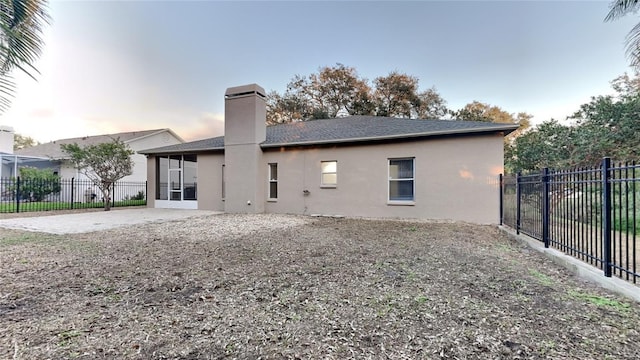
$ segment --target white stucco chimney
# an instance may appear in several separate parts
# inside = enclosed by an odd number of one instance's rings
[[[266,98],[264,89],[256,84],[228,88],[225,94],[225,133],[224,137],[225,149],[225,212],[232,213],[264,213],[266,182],[266,164],[262,164],[262,150],[259,145],[266,140]]]
[[[13,154],[14,138],[14,131],[13,127],[0,125],[0,153]]]

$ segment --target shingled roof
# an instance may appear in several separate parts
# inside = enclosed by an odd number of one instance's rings
[[[168,130],[166,129],[155,129],[149,130],[128,132],[72,138],[56,140],[48,143],[45,143],[15,151],[15,155],[35,156],[46,157],[52,159],[64,159],[69,157],[62,151],[60,145],[65,144],[71,144],[76,143],[81,146],[94,145],[102,143],[110,142],[114,139],[118,138],[125,143],[160,132]]]
[[[502,132],[506,135],[518,128],[518,125],[470,121],[440,120],[405,119],[370,116],[351,116],[343,118],[315,120],[285,124],[272,125],[266,128],[266,140],[259,145],[263,148],[344,143],[354,143],[371,141],[394,140],[449,135],[477,134]],[[224,136],[141,151],[145,154],[154,154],[224,150]]]

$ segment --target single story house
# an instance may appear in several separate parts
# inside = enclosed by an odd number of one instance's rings
[[[63,139],[13,151],[13,129],[6,127],[0,127],[0,145],[0,149],[4,150],[0,155],[0,178],[10,178],[18,176],[20,167],[28,166],[43,169],[50,169],[63,179],[73,179],[80,180],[74,186],[73,192],[70,188],[64,187],[58,197],[68,199],[73,193],[74,201],[86,201],[86,193],[94,194],[98,192],[89,180],[71,162],[68,155],[62,151],[61,145],[76,143],[81,146],[95,145],[112,141],[118,138],[126,144],[135,152],[132,156],[133,164],[132,174],[123,178],[120,182],[145,182],[147,178],[147,161],[146,156],[139,153],[140,150],[183,143],[183,139],[170,129],[156,129]],[[136,195],[140,188],[131,186],[131,190],[119,191],[117,196],[123,197]],[[0,188],[0,194],[4,192]]]
[[[497,223],[499,219],[499,191],[498,176],[503,170],[503,137],[516,129],[518,125],[463,121],[403,119],[368,116],[358,116],[266,126],[265,90],[253,84],[227,89],[225,97],[225,136],[140,151],[148,156],[148,207],[206,209],[237,213],[279,213],[463,220],[478,223]]]
[[[48,163],[44,167],[53,169],[62,178],[81,178],[82,176],[69,160],[69,156],[61,150],[61,144],[71,144],[75,143],[81,146],[96,145],[102,143],[110,142],[118,138],[130,147],[135,153],[132,157],[134,165],[132,174],[122,179],[121,181],[140,182],[146,181],[147,165],[146,156],[138,153],[141,150],[163,146],[184,143],[183,139],[170,129],[158,129],[128,132],[63,139],[57,140],[14,151],[15,155],[35,157],[48,159]]]

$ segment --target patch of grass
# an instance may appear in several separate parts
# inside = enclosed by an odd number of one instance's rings
[[[47,243],[52,241],[53,237],[42,234],[36,233],[24,233],[26,234],[12,235],[8,235],[10,236],[0,238],[0,247],[4,246],[8,246],[17,245],[28,243]]]
[[[81,335],[82,334],[78,331],[74,329],[62,332],[57,335],[59,340],[58,342],[58,346],[64,347],[70,345],[72,339]]]
[[[397,302],[393,294],[386,294],[384,297],[374,302],[374,305],[376,309],[376,317],[384,317],[396,308],[397,308]]]
[[[529,271],[530,275],[537,279],[541,284],[546,286],[550,286],[554,284],[554,280],[548,276],[534,269],[529,269]]]
[[[69,202],[25,202],[19,204],[19,212],[49,211],[79,209],[104,208],[104,202],[80,203],[74,203],[72,207]],[[129,199],[131,200],[127,200],[117,201],[111,205],[113,207],[141,206],[146,205],[146,200]],[[4,203],[0,204],[0,213],[16,213],[16,204],[12,202],[13,203]]]
[[[498,244],[497,246],[498,250],[505,252],[512,252],[513,250],[513,249],[510,245],[506,244]]]
[[[518,293],[515,294],[514,297],[516,299],[520,302],[526,303],[531,301],[530,297],[529,297],[526,295],[518,292]]]
[[[422,295],[415,297],[415,301],[419,304],[423,304],[429,301],[429,298],[423,295]]]
[[[596,295],[588,294],[575,291],[569,291],[569,296],[575,299],[584,301],[589,302],[597,306],[603,307],[610,307],[623,312],[629,311],[630,307],[629,303],[624,303],[604,297]]]
[[[410,270],[408,270],[407,273],[407,280],[411,281],[415,281],[417,277],[416,273]]]
[[[548,354],[555,350],[557,345],[555,341],[551,340],[543,340],[539,343],[541,355],[542,354]]]

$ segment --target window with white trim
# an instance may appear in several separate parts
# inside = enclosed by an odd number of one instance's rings
[[[321,161],[321,187],[337,187],[337,161]]]
[[[401,158],[399,159],[389,159],[389,172],[388,176],[389,186],[388,198],[389,202],[395,202],[399,203],[406,202],[413,202],[415,199],[414,195],[415,191],[415,172],[414,170],[415,158]]]
[[[269,178],[268,189],[268,199],[271,200],[277,200],[278,196],[278,182],[277,163],[270,163],[268,164],[269,170],[269,175],[268,180]]]

